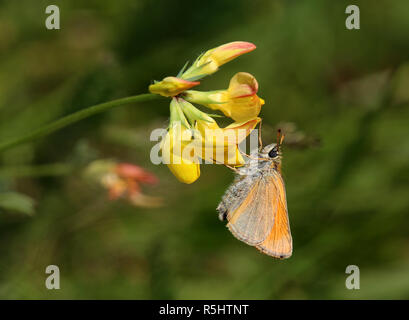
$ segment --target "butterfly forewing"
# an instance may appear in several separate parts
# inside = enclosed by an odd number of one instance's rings
[[[276,202],[271,204],[275,209],[271,209],[275,214],[274,224],[268,237],[260,244],[256,246],[259,250],[268,255],[278,258],[287,258],[291,256],[292,252],[292,239],[290,229],[287,206],[285,188],[283,180],[278,172],[274,171],[272,175],[268,178],[270,182],[268,183],[270,188],[277,192]]]
[[[244,199],[233,206],[227,215],[228,227],[234,236],[250,245],[257,245],[263,243],[271,232],[274,224],[274,218],[276,214],[277,206],[273,205],[273,204],[277,203],[279,194],[271,184],[269,179],[266,180],[265,177],[260,176],[249,189],[246,195],[241,198]]]

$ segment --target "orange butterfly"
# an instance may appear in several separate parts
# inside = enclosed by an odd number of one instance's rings
[[[284,138],[279,129],[278,134],[278,141],[265,147],[260,151],[253,152],[245,166],[236,169],[237,175],[233,183],[226,192],[217,208],[221,220],[228,220],[227,226],[234,236],[249,245],[254,246],[262,252],[279,259],[289,258],[292,254],[292,240],[289,222],[285,188],[281,173],[281,145]]]

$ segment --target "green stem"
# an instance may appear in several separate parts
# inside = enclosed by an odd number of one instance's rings
[[[153,94],[140,94],[140,95],[123,98],[107,102],[92,106],[69,115],[55,121],[36,130],[16,138],[0,143],[0,152],[23,143],[29,142],[41,137],[48,135],[67,126],[94,115],[113,108],[119,106],[137,102],[143,102],[157,99],[161,96]]]

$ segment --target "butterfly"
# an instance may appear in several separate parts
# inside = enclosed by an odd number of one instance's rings
[[[227,227],[236,238],[256,248],[265,254],[281,259],[289,258],[292,254],[292,239],[289,222],[285,187],[281,172],[281,147],[284,137],[279,129],[276,143],[270,144],[260,150],[256,150],[249,155],[249,161],[243,166],[236,169],[236,176],[234,182],[226,191],[217,209],[221,221],[227,220]]]

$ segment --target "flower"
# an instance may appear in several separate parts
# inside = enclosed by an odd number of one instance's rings
[[[183,97],[190,102],[201,104],[214,110],[219,110],[232,119],[239,122],[247,121],[256,117],[257,117],[261,110],[261,106],[266,102],[257,96],[258,87],[258,83],[254,76],[248,73],[240,72],[233,76],[227,90],[221,90],[205,92],[190,90],[184,92]]]
[[[170,112],[171,114],[169,130],[164,139],[161,147],[163,160],[167,165],[170,170],[179,181],[187,184],[191,184],[199,178],[200,174],[200,167],[198,158],[194,155],[194,148],[188,145],[192,142],[192,133],[190,129],[191,127],[184,114],[180,106],[178,98],[173,98],[170,105]]]
[[[191,134],[189,130],[180,125],[174,124],[169,130],[164,140],[162,148],[162,156],[165,162],[172,173],[180,182],[190,184],[196,181],[200,176],[200,163],[194,152],[194,148],[187,149],[188,143],[192,141],[187,138]]]
[[[118,163],[115,167],[114,169],[117,175],[122,178],[127,179],[131,179],[136,180],[142,183],[149,184],[156,184],[158,181],[157,177],[151,173],[139,166],[133,164],[127,163]]]
[[[220,128],[215,121],[209,123],[201,120],[197,121],[195,129],[199,131],[197,149],[198,149],[197,154],[203,159],[208,162],[215,162],[221,164],[225,164],[233,166],[240,166],[246,163],[245,162],[239,150],[238,146],[251,132],[261,120],[260,118],[255,118],[249,121],[240,123],[235,122],[224,128]]]
[[[118,163],[112,160],[96,160],[87,167],[84,175],[92,181],[96,182],[108,190],[109,200],[116,200],[122,197],[135,206],[148,207],[156,207],[161,205],[162,201],[160,198],[143,194],[141,188],[141,184],[156,184],[158,180],[156,176],[139,166],[128,163]]]
[[[253,44],[248,42],[239,41],[235,41],[217,47],[209,50],[203,54],[199,56],[189,69],[184,72],[181,77],[184,79],[193,81],[214,73],[218,70],[220,66],[232,60],[241,55],[251,51],[257,47]]]
[[[165,97],[172,97],[177,95],[184,91],[200,84],[200,82],[195,82],[189,81],[175,77],[170,76],[165,78],[161,81],[150,85],[149,88],[150,93],[159,94]]]
[[[171,104],[171,114],[170,127],[164,139],[161,147],[163,160],[179,181],[189,184],[197,180],[200,176],[200,164],[202,159],[209,163],[213,163],[226,164],[234,166],[240,166],[245,163],[238,148],[238,144],[245,139],[260,121],[260,118],[255,118],[246,122],[238,123],[236,122],[224,128],[220,128],[214,119],[207,114],[197,109],[193,105],[181,98],[173,98]]]
[[[193,134],[195,151],[197,156],[211,163],[217,162],[232,165],[241,165],[245,163],[236,145],[248,135],[246,135],[239,141],[232,131],[228,132],[220,128],[214,119],[207,114],[197,109],[193,105],[181,98],[178,99],[181,109],[194,127]]]
[[[244,140],[261,120],[258,116],[264,101],[257,96],[258,84],[256,80],[252,75],[242,72],[238,73],[232,78],[228,89],[207,92],[188,90],[199,84],[198,80],[217,71],[220,66],[243,54],[253,50],[257,47],[250,42],[234,41],[209,50],[198,57],[186,71],[187,63],[180,71],[176,77],[168,77],[149,86],[149,92],[172,98],[170,105],[170,123],[167,132],[160,145],[163,161],[179,181],[189,184],[197,180],[200,176],[200,166],[201,160],[212,163],[240,166],[245,163],[238,147],[239,143]],[[226,115],[236,121],[225,128],[220,128],[212,116],[194,107],[190,102],[198,103],[213,109],[222,111]]]

